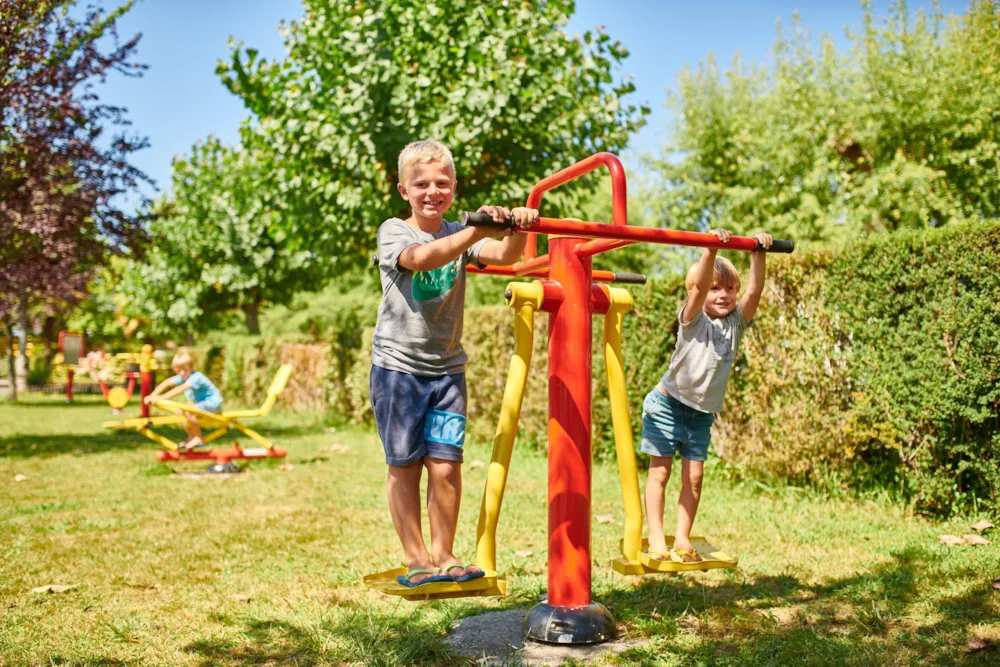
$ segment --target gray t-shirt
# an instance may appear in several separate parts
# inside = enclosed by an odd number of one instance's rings
[[[662,388],[681,402],[697,410],[708,413],[718,413],[723,409],[725,394],[732,365],[744,333],[752,323],[745,323],[742,310],[738,303],[736,307],[727,317],[720,319],[712,319],[701,310],[689,324],[683,324],[683,304],[678,313],[679,328],[676,346],[669,368],[660,381]]]
[[[429,233],[415,228],[398,218],[391,218],[380,225],[377,236],[379,264],[383,296],[378,312],[373,340],[372,363],[382,368],[422,376],[440,376],[463,372],[467,358],[461,344],[463,328],[466,270],[466,263],[478,263],[479,252],[489,239],[479,241],[452,262],[435,270],[424,272],[411,272],[398,264],[400,254],[411,245],[427,243],[455,233],[464,228],[460,223],[443,221],[439,232]]]

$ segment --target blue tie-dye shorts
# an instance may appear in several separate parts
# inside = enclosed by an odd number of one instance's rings
[[[463,448],[465,436],[467,393],[464,373],[433,377],[419,376],[372,366],[370,378],[370,397],[379,435],[382,441],[388,466],[406,466],[425,457],[459,462],[463,461]]]

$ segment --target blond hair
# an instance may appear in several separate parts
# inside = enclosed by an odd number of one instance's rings
[[[726,287],[732,286],[739,290],[741,282],[739,274],[735,267],[730,260],[717,256],[715,260],[714,267],[713,283],[717,283]],[[698,264],[691,266],[687,274],[685,284],[688,291],[691,291],[696,282],[696,272]]]
[[[181,368],[192,369],[194,365],[192,356],[186,347],[179,347],[172,360],[171,365],[173,369]]]
[[[400,153],[398,159],[398,181],[405,185],[406,171],[415,164],[422,163],[441,162],[446,166],[451,168],[453,176],[455,171],[453,156],[449,149],[441,143],[431,140],[425,140],[409,143]]]

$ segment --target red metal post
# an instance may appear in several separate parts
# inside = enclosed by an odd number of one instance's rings
[[[140,416],[147,419],[150,415],[150,406],[144,401],[145,397],[152,393],[152,371],[147,369],[140,372]]]
[[[548,496],[549,506],[548,604],[559,607],[583,607],[591,604],[591,353],[591,259],[577,256],[573,249],[584,240],[573,238],[555,238],[550,242],[551,276],[562,288],[563,300],[550,316],[548,377],[549,383],[549,417]]]
[[[66,402],[68,403],[72,402],[73,396],[73,388],[74,372],[72,368],[67,369],[66,397]]]

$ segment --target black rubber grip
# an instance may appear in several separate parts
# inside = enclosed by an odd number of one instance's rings
[[[498,230],[516,229],[516,224],[512,216],[506,222],[498,223],[487,213],[471,212],[466,211],[461,214],[461,221],[463,225],[481,227]]]
[[[371,266],[376,268],[380,266],[380,260],[378,254],[373,254],[370,260]]]
[[[647,280],[647,276],[643,274],[614,272],[614,283],[635,284],[645,284]]]
[[[789,254],[794,251],[794,242],[789,240],[784,240],[774,239],[770,247],[764,251],[770,253],[780,253]],[[763,250],[763,249],[758,241],[757,250]]]

